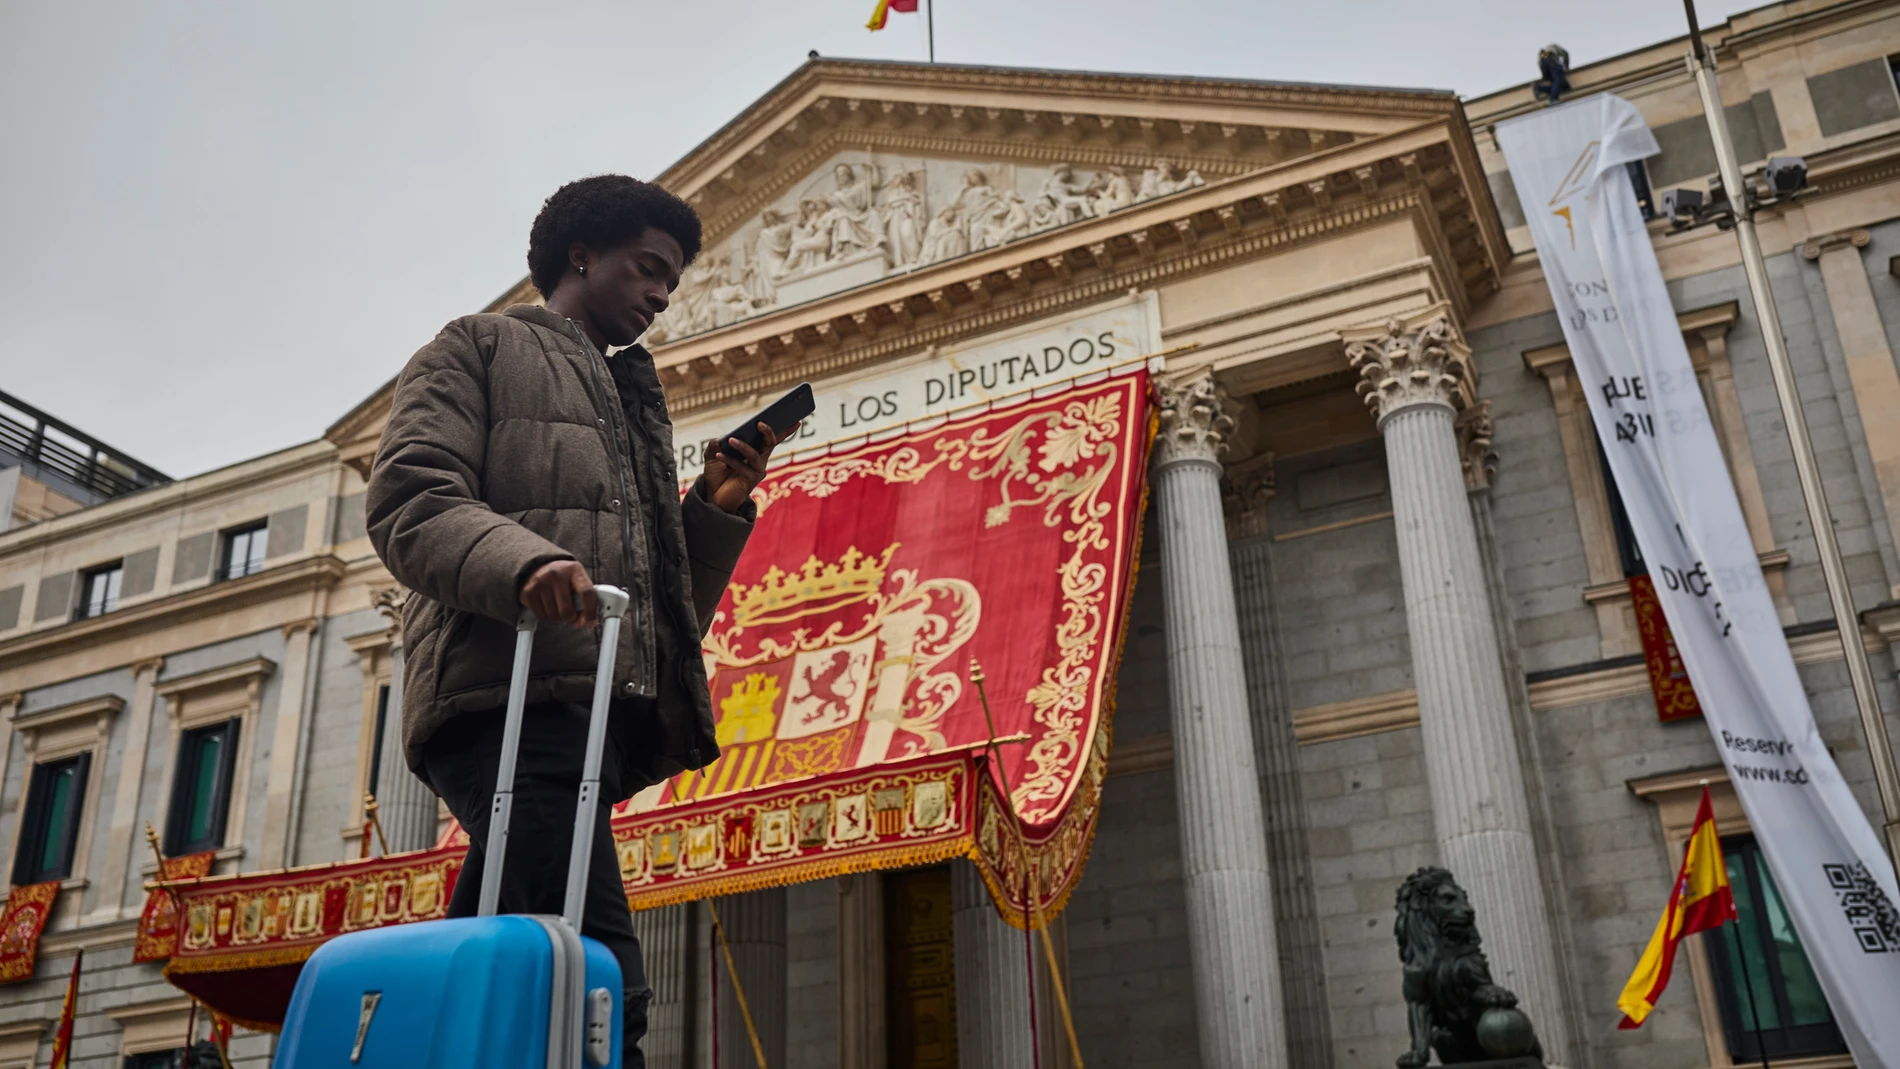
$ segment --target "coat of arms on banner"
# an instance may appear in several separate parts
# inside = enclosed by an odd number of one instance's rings
[[[973,584],[954,577],[920,578],[915,570],[898,567],[903,547],[894,542],[871,554],[853,546],[832,562],[812,556],[796,572],[769,568],[756,584],[732,587],[732,626],[712,636],[704,646],[722,757],[702,771],[685,773],[673,780],[662,801],[697,800],[942,749],[944,741],[937,724],[963,691],[958,673],[939,669],[975,632],[981,617],[981,598]]]

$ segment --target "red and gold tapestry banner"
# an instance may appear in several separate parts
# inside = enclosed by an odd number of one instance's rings
[[[1645,574],[1628,579],[1645,661],[1660,721],[1669,721],[1702,716],[1699,702],[1669,628],[1651,578]]]
[[[1045,876],[1035,881],[1040,908],[1059,909],[1080,867],[1094,823],[1117,663],[1139,535],[1150,428],[1148,372],[1138,365],[1122,374],[774,468],[755,491],[759,519],[703,646],[722,757],[637,796],[614,823],[631,904],[639,908],[850,871],[906,866],[960,854],[978,857],[996,890],[1009,882],[978,846],[985,794],[959,778],[980,772],[1009,804],[989,819],[1025,825]],[[969,676],[973,660],[985,671],[997,738],[1022,736],[979,760],[992,732]],[[998,905],[1019,913],[1021,878]]]
[[[27,979],[33,975],[37,959],[38,941],[61,887],[59,880],[12,888],[7,899],[4,915],[0,915],[0,983],[9,983]]]
[[[167,960],[176,950],[178,925],[175,892],[163,887],[156,887],[149,891],[140,916],[133,958],[134,963]],[[215,850],[173,858],[163,859],[159,881],[175,881],[199,879],[209,875],[215,856]]]

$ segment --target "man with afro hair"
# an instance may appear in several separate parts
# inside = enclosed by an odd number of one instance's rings
[[[625,1066],[639,1068],[650,992],[625,898],[609,822],[611,806],[684,770],[704,768],[718,756],[707,679],[698,648],[757,515],[750,497],[779,438],[761,423],[762,449],[732,438],[713,450],[683,498],[665,399],[651,356],[635,342],[662,310],[701,245],[701,225],[691,206],[660,187],[621,175],[602,175],[569,183],[549,197],[531,227],[528,256],[531,280],[546,302],[456,319],[412,358],[400,376],[367,490],[367,519],[373,545],[392,575],[411,592],[402,611],[406,665],[400,704],[405,760],[469,832],[470,848],[448,910],[450,917],[476,914],[517,620],[525,608],[538,618],[499,908],[512,913],[560,913],[599,642],[595,582],[621,586],[633,597],[618,648],[582,930],[617,955],[625,983]]]

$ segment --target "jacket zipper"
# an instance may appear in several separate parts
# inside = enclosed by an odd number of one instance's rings
[[[636,501],[630,492],[620,447],[622,413],[614,411],[615,405],[608,404],[608,419],[612,440],[608,443],[614,459],[616,477],[621,493],[620,513],[626,569],[630,580],[637,576],[631,519]],[[648,613],[653,596],[651,568],[649,567],[644,595],[633,598],[634,620],[638,636],[633,643],[636,655],[635,684],[641,697],[655,697],[658,689],[653,679],[651,658],[647,654],[647,645],[654,637]],[[581,341],[597,391],[604,400],[618,399],[618,393],[602,381],[600,364],[604,359],[579,324],[570,319],[569,323]],[[631,433],[626,436],[631,446]]]

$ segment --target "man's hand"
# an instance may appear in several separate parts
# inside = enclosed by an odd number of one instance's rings
[[[782,439],[766,424],[760,421],[757,425],[764,443],[763,450],[757,450],[738,438],[727,438],[720,448],[708,455],[703,474],[709,500],[724,511],[734,513],[741,507],[764,476],[770,455]],[[796,424],[787,433],[788,437],[796,433],[798,428]]]
[[[571,560],[561,560],[545,564],[532,573],[520,590],[519,601],[542,623],[565,622],[577,627],[591,626],[598,620],[598,605],[594,585],[581,563]]]

